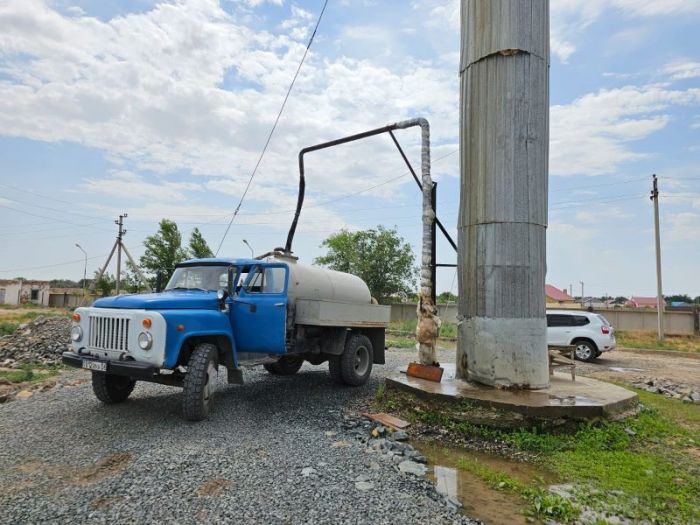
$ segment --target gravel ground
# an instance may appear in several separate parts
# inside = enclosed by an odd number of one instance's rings
[[[0,523],[70,522],[75,523],[167,522],[186,523],[231,521],[246,523],[475,523],[449,506],[426,479],[398,471],[393,462],[378,454],[373,454],[341,429],[343,412],[372,394],[386,373],[415,356],[413,351],[388,351],[386,366],[377,366],[368,385],[355,389],[338,387],[331,383],[326,364],[316,367],[306,364],[296,376],[285,378],[268,375],[262,368],[246,371],[245,386],[229,386],[222,383],[210,420],[198,424],[182,421],[180,390],[141,382],[127,403],[104,407],[93,397],[89,382],[72,386],[65,383],[87,377],[82,371],[70,372],[57,388],[0,406]]]

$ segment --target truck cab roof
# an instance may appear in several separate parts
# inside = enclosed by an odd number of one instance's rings
[[[258,259],[244,258],[237,259],[237,258],[216,257],[214,258],[205,258],[191,259],[181,262],[176,266],[205,265],[226,265],[247,266],[257,264],[264,264],[268,261]]]

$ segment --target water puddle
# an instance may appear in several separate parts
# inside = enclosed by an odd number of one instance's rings
[[[459,460],[476,461],[528,484],[538,478],[544,478],[546,482],[548,476],[533,465],[483,453],[450,448],[438,445],[425,443],[416,443],[416,447],[426,456],[433,467],[433,474],[427,476],[435,482],[438,493],[457,499],[463,506],[463,510],[468,516],[479,519],[490,525],[524,525],[528,523],[524,514],[525,503],[517,493],[495,490],[476,475],[459,468]]]
[[[615,367],[609,367],[609,370],[622,373],[627,372],[644,372],[647,370],[636,368]]]

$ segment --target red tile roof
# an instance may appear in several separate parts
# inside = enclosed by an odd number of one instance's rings
[[[560,290],[552,285],[546,284],[545,287],[545,296],[555,301],[562,302],[570,302],[574,300],[566,291]]]
[[[637,307],[650,307],[657,308],[657,297],[636,297],[632,296],[625,304],[626,306]],[[664,306],[666,305],[666,301],[662,299],[662,305]]]

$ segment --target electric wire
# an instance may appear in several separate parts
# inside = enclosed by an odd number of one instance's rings
[[[255,166],[250,176],[244,191],[235,209],[224,234],[215,253],[217,256],[225,240],[231,225],[235,219],[250,188],[256,174],[270,143],[294,86],[315,37],[329,0],[325,0],[305,50],[291,82],[279,111]]]

